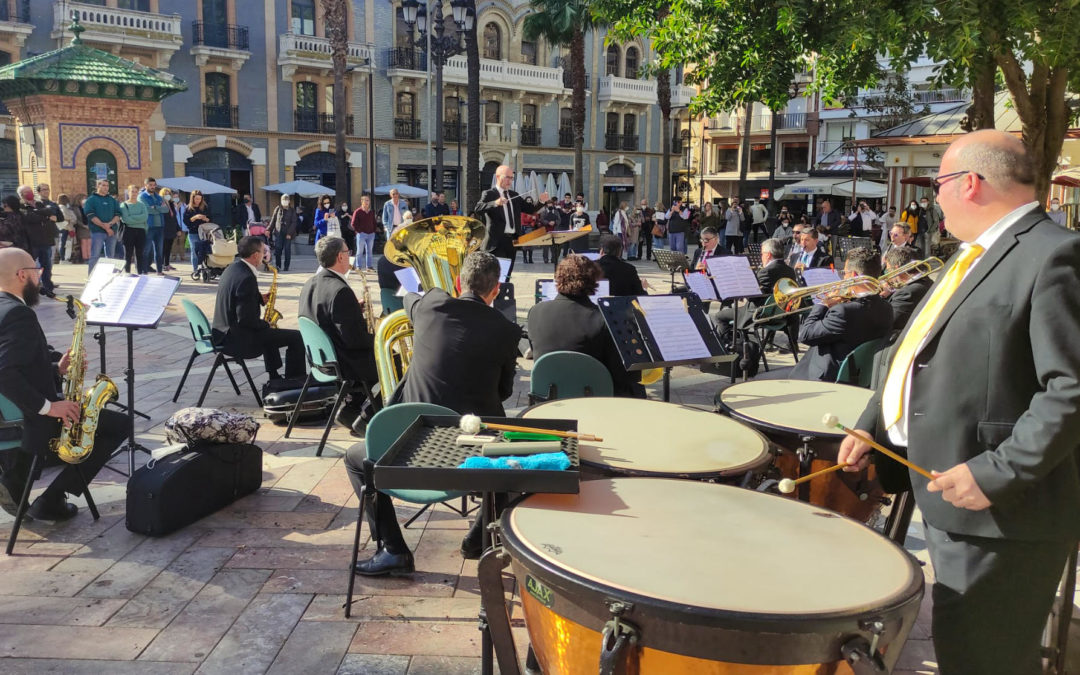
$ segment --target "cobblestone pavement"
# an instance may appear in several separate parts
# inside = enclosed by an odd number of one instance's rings
[[[56,526],[27,521],[13,556],[0,559],[0,653],[3,672],[128,673],[293,673],[452,674],[479,672],[478,594],[475,562],[462,561],[458,548],[468,522],[442,507],[425,512],[404,535],[415,552],[417,573],[410,579],[358,579],[354,618],[345,620],[341,609],[357,502],[341,464],[344,451],[356,441],[341,427],[333,429],[323,458],[313,457],[322,427],[300,427],[286,440],[282,428],[264,420],[257,439],[265,452],[263,486],[257,493],[168,537],[150,538],[129,532],[124,525],[124,476],[106,469],[91,486],[103,517],[95,523],[83,507],[76,519]],[[135,332],[136,407],[151,417],[135,422],[139,441],[152,449],[164,443],[163,422],[175,410],[194,403],[211,364],[209,357],[198,358],[178,403],[170,400],[191,350],[191,337],[178,299],[187,297],[212,316],[215,286],[185,279],[158,329]],[[708,410],[722,379],[688,368],[674,370],[671,399]],[[927,601],[899,663],[899,673],[935,673]],[[302,283],[316,267],[309,248],[303,248],[290,273],[281,276],[278,306],[285,315],[282,327],[296,327],[296,300]],[[38,310],[48,338],[58,350],[70,344],[71,325],[59,303],[46,302]],[[205,405],[260,414],[247,390],[238,398],[218,372]],[[550,265],[518,265],[515,274],[520,321],[531,305],[533,280],[550,275]],[[123,375],[124,343],[121,331],[108,331],[107,370],[126,397]],[[78,293],[85,279],[85,267],[65,264],[55,267],[60,293]],[[531,361],[523,360],[508,415],[525,407]],[[668,279],[654,263],[637,263],[654,288],[667,289]],[[784,566],[775,583],[824,583],[798,577],[797,568]],[[917,524],[908,545],[925,560]],[[519,648],[527,644],[520,614],[514,616]],[[98,372],[96,345],[90,343],[90,372]],[[260,360],[249,362],[257,383],[264,376]],[[791,363],[790,356],[772,353],[772,364]],[[1,513],[0,531],[7,532],[11,518]],[[403,520],[415,512],[400,504],[398,514]],[[126,470],[126,458],[120,456],[112,464]],[[649,397],[660,398],[659,385],[653,385]],[[175,263],[181,271],[191,269],[189,263]],[[372,278],[372,298],[379,297]]]

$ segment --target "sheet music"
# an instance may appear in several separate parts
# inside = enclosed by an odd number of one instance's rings
[[[159,321],[176,290],[180,282],[179,278],[171,277],[155,277],[143,276],[138,278],[135,290],[122,314],[118,323],[133,326],[153,326]]]
[[[834,269],[826,267],[821,268],[809,268],[803,271],[802,275],[807,286],[813,286],[835,282],[841,279]],[[816,305],[823,302],[819,299],[813,296],[812,303]]]
[[[407,293],[412,292],[417,293],[421,292],[421,284],[420,279],[415,269],[410,267],[394,271],[394,273],[401,284],[403,290]]]
[[[706,275],[698,272],[693,272],[685,271],[684,275],[688,288],[703,300],[719,300],[715,288],[709,279]]]
[[[511,264],[511,260],[505,258],[497,257],[500,267],[500,277],[499,279],[500,283],[507,283]]]
[[[721,256],[707,258],[706,264],[720,299],[751,297],[756,297],[761,295],[760,285],[755,275],[751,269],[747,258],[742,256]]]
[[[101,258],[91,272],[79,298],[80,302],[89,305],[97,301],[105,285],[111,282],[118,274],[125,261],[115,259]]]
[[[120,322],[122,316],[135,290],[140,277],[122,274],[113,276],[112,280],[105,284],[91,300],[94,304],[89,309],[87,313],[87,321],[93,323],[115,324]]]
[[[659,356],[662,361],[680,361],[707,358],[711,355],[696,325],[689,314],[681,296],[638,296],[637,301],[644,312],[643,319],[648,326],[660,352]]]
[[[541,294],[541,301],[546,301],[553,300],[558,294],[556,285],[553,280],[540,280]],[[610,281],[606,279],[600,279],[597,292],[590,296],[590,300],[597,305],[600,297],[606,297],[610,295]]]

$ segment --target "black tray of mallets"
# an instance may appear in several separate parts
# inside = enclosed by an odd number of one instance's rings
[[[522,469],[464,469],[458,467],[469,457],[481,455],[481,446],[455,445],[457,437],[465,433],[459,428],[460,416],[421,415],[406,429],[398,439],[375,464],[375,484],[377,489],[406,489],[475,492],[578,493],[580,472],[577,439],[561,438],[561,447],[570,460],[571,466],[565,471]],[[528,419],[528,427],[564,431],[577,431],[577,420],[541,419]],[[521,426],[521,419],[500,417],[481,417],[483,422]]]

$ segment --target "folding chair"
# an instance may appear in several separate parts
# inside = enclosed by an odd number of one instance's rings
[[[200,308],[189,300],[183,298],[181,302],[186,314],[194,342],[194,347],[186,367],[173,398],[173,402],[177,402],[190,370],[196,357],[203,354],[217,354],[196,406],[201,406],[209,389],[210,384],[219,365],[223,367],[237,396],[241,393],[239,388],[228,366],[229,362],[238,364],[243,372],[259,407],[262,408],[262,401],[243,359],[226,355],[220,347],[214,345],[211,338],[212,334],[211,324]]]
[[[595,358],[585,354],[569,351],[558,351],[545,354],[536,360],[531,375],[529,398],[530,406],[542,401],[589,396],[602,396],[609,397],[614,395],[613,382],[610,374],[605,366]]]

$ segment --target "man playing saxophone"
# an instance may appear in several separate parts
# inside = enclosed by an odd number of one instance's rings
[[[299,315],[317,323],[333,342],[338,363],[342,370],[342,375],[354,385],[350,400],[339,412],[337,421],[359,433],[374,412],[370,405],[366,411],[362,407],[366,398],[371,398],[372,389],[378,390],[378,377],[373,348],[373,338],[364,314],[372,309],[361,304],[347,282],[346,275],[350,270],[349,250],[345,241],[338,237],[328,236],[320,239],[315,246],[315,253],[321,268],[303,284],[299,298]]]
[[[27,253],[18,248],[0,249],[0,393],[18,407],[23,416],[20,452],[4,454],[7,461],[0,476],[0,508],[13,515],[32,468],[34,457],[42,458],[60,432],[62,423],[65,427],[79,423],[82,412],[78,403],[64,399],[59,393],[60,376],[67,371],[71,354],[60,355],[48,345],[36,314],[32,309],[39,301],[41,270]],[[28,515],[37,520],[66,520],[76,515],[77,507],[66,500],[66,494],[81,495],[83,490],[82,477],[89,483],[124,440],[127,432],[127,417],[113,410],[101,410],[92,452],[81,464],[66,466],[31,506]]]

